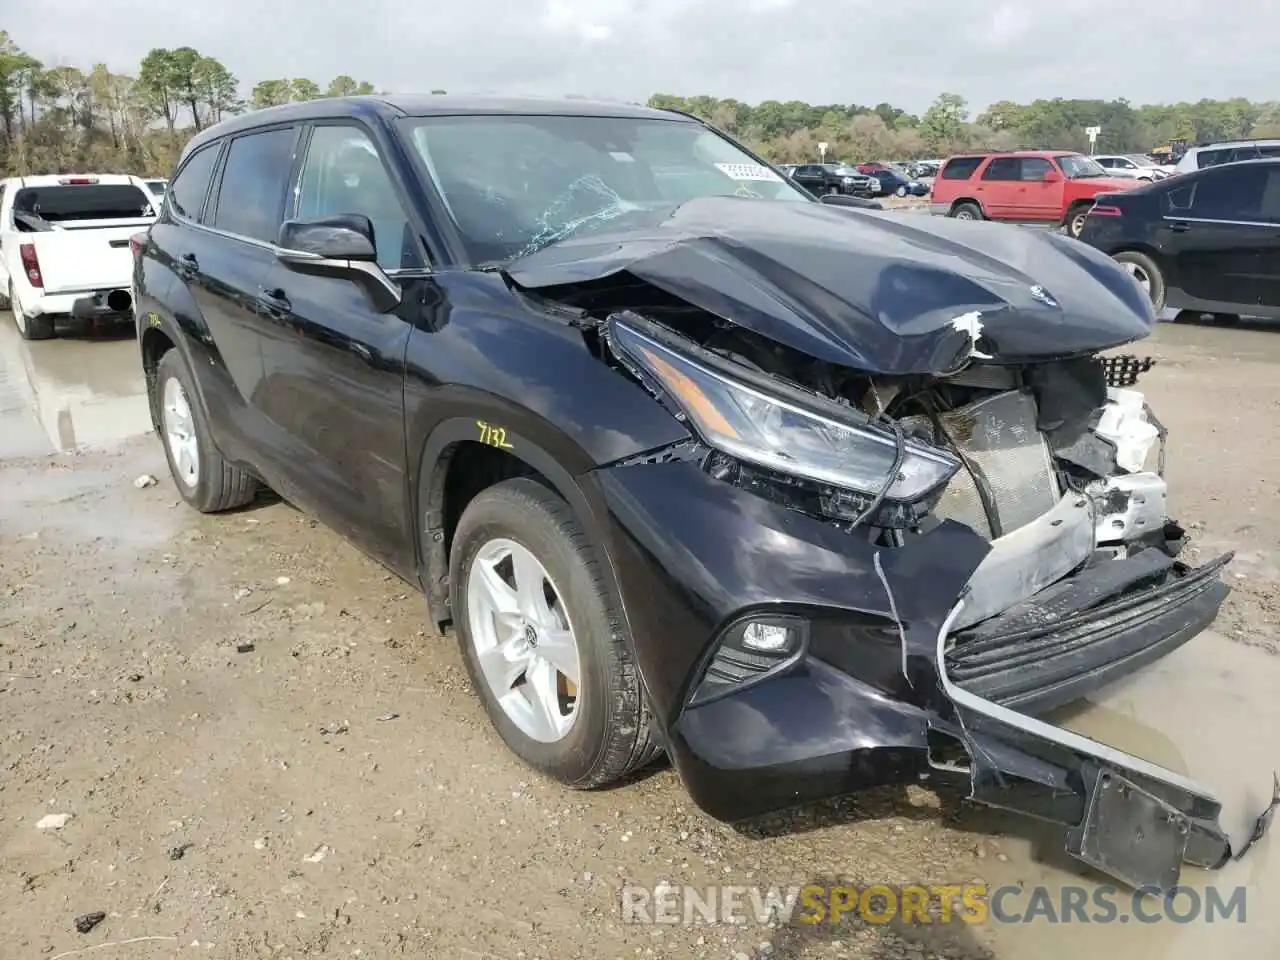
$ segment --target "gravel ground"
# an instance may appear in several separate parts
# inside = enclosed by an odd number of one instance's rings
[[[617,906],[621,884],[969,882],[1043,880],[1046,861],[1025,826],[921,789],[875,792],[739,830],[713,822],[696,811],[671,770],[662,767],[619,789],[571,793],[523,768],[492,734],[466,678],[454,640],[428,634],[421,597],[322,526],[277,500],[218,517],[200,517],[178,500],[156,439],[143,435],[101,449],[5,460],[0,479],[0,958],[59,957],[94,946],[96,956],[529,958],[690,957],[881,958],[1074,956],[1084,942],[1066,931],[845,923],[837,927],[642,926],[623,923]],[[1276,633],[1280,393],[1274,385],[1280,340],[1274,331],[1163,325],[1145,351],[1161,358],[1142,383],[1172,434],[1169,468],[1177,510],[1196,536],[1195,550],[1238,550],[1221,636],[1201,638],[1216,670],[1239,672],[1196,726],[1233,723],[1251,696],[1270,704],[1280,671]],[[1280,876],[1266,843],[1245,882],[1274,889]],[[1259,745],[1213,743],[1225,764]],[[1225,927],[1205,941],[1218,948],[1246,942]],[[1174,665],[1161,683],[1177,686],[1198,668]],[[1143,945],[1112,927],[1102,945]],[[76,932],[76,917],[106,914],[89,933]],[[132,362],[132,343],[96,346]],[[68,815],[60,829],[39,829],[42,817]],[[159,481],[139,490],[133,480],[146,473]],[[1162,957],[1178,938],[1158,938]]]

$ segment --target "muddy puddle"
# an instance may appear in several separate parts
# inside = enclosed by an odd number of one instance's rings
[[[1221,822],[1238,848],[1249,835],[1255,818],[1271,798],[1272,772],[1280,762],[1280,700],[1275,694],[1280,676],[1280,660],[1260,649],[1236,643],[1211,630],[1135,676],[1108,688],[1090,701],[1065,708],[1049,719],[1077,732],[1176,771],[1207,788],[1223,803]],[[1241,859],[1216,872],[1184,866],[1181,882],[1188,890],[1174,898],[1168,916],[1159,900],[1145,899],[1141,916],[1132,909],[1132,893],[1120,887],[1112,898],[1118,917],[1104,924],[1093,898],[1111,882],[1063,854],[1060,834],[1031,828],[1002,840],[1003,856],[985,870],[990,886],[1019,885],[1026,891],[1043,885],[1056,908],[1066,887],[1081,888],[1090,899],[1085,913],[1092,921],[1004,923],[991,930],[998,957],[1074,958],[1096,954],[1188,960],[1230,952],[1243,956],[1274,956],[1280,936],[1280,916],[1271,907],[1280,888],[1280,859],[1274,837],[1268,836]],[[1222,910],[1211,920],[1206,913],[1213,886],[1221,903],[1243,902],[1243,913]],[[1027,913],[1030,893],[1009,896],[1006,903],[1011,913]],[[1197,904],[1203,908],[1201,916],[1193,916]],[[1160,918],[1146,923],[1143,916]]]
[[[135,338],[130,327],[88,335],[69,330],[53,340],[23,343],[7,311],[0,314],[0,456],[30,456],[48,452],[107,446],[149,430],[149,416]]]

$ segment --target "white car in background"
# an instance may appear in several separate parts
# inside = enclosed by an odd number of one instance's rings
[[[1173,174],[1175,168],[1171,165],[1162,165],[1141,154],[1132,154],[1128,155],[1097,155],[1092,158],[1111,175],[1148,182],[1152,182],[1163,179]]]
[[[1176,165],[1176,173],[1188,173],[1211,166],[1248,160],[1280,157],[1280,139],[1246,139],[1210,143],[1189,148]]]
[[[161,202],[142,179],[133,176],[102,174],[71,174],[18,177],[0,181],[0,307],[8,306],[24,340],[48,339],[55,334],[55,317],[66,316],[82,320],[132,321],[132,257],[129,237],[153,224]]]

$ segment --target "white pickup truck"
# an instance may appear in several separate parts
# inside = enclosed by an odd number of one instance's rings
[[[162,201],[149,190],[145,181],[134,176],[69,174],[20,177],[0,180],[0,308],[7,304],[24,339],[46,339],[55,335],[54,318],[67,316],[82,320],[128,320],[132,318],[132,260],[129,237],[153,223]]]

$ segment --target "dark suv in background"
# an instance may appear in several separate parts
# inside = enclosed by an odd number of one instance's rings
[[[320,518],[425,594],[432,623],[453,625],[476,694],[502,740],[529,765],[575,788],[613,783],[665,751],[701,808],[734,820],[877,785],[933,779],[962,782],[977,800],[1063,823],[1072,853],[1130,882],[1170,885],[1184,860],[1216,867],[1232,852],[1212,795],[1188,779],[1040,720],[1037,716],[1173,649],[1211,623],[1226,594],[1224,556],[1196,567],[1177,559],[1183,533],[1165,514],[1165,479],[1144,465],[1160,432],[1138,400],[1114,430],[1108,370],[1096,353],[1146,336],[1154,319],[1148,301],[1113,260],[1060,235],[926,217],[891,218],[846,195],[816,199],[717,130],[686,115],[621,104],[408,97],[321,100],[256,111],[197,133],[175,171],[159,221],[133,244],[139,342],[153,418],[181,497],[205,513],[247,504],[262,484]],[[1133,841],[1135,815],[1150,839]]]
[[[863,173],[851,166],[835,163],[819,164],[798,164],[791,174],[791,178],[815,195],[838,194],[867,198],[876,194],[878,186],[874,178]]]

